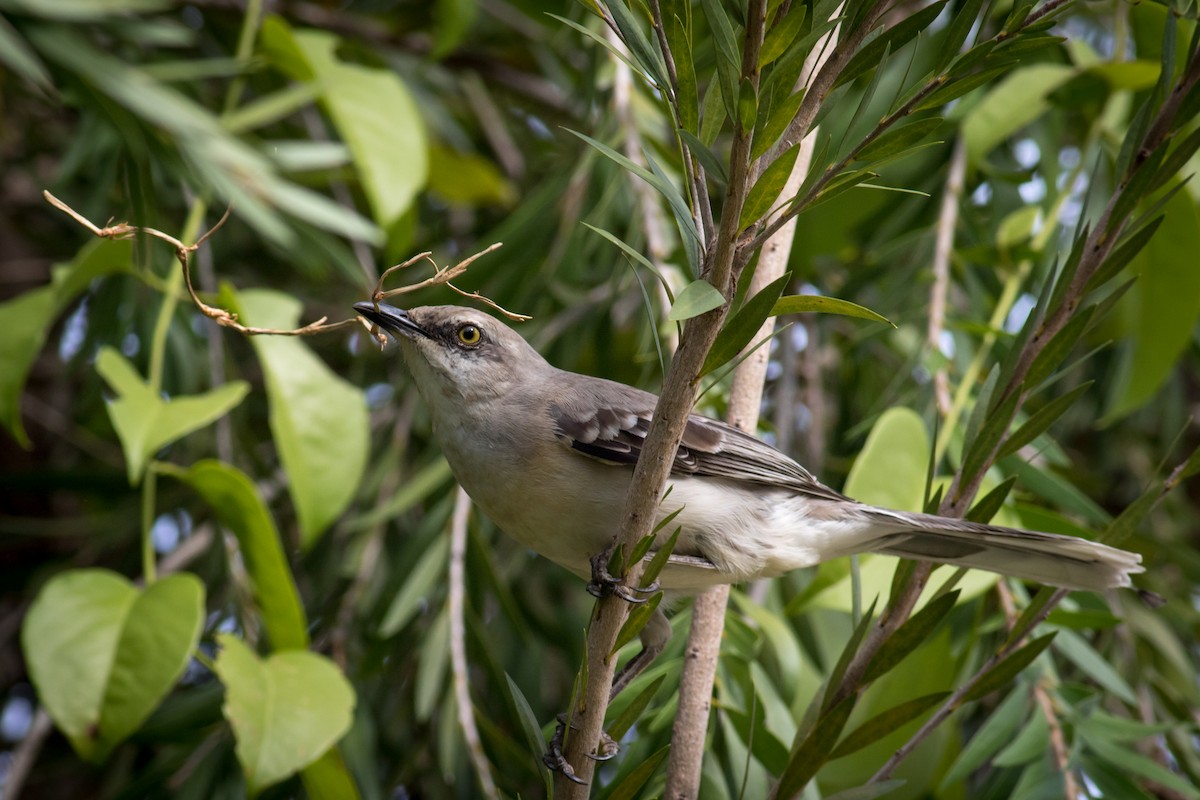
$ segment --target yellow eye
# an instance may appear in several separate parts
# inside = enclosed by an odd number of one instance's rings
[[[479,344],[482,338],[482,334],[479,328],[470,324],[464,324],[458,328],[457,333],[458,340],[462,345],[473,346]]]

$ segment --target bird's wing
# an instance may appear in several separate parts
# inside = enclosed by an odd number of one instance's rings
[[[547,410],[555,425],[555,434],[559,442],[577,452],[611,465],[634,465],[640,457],[653,414],[656,396],[620,384],[597,380],[593,391],[571,392],[570,400],[550,399]],[[694,414],[689,417],[672,468],[672,474],[721,477],[736,481],[783,487],[826,499],[841,501],[848,498],[822,484],[801,465],[758,439],[722,422]]]

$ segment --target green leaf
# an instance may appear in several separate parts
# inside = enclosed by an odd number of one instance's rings
[[[777,792],[778,796],[790,797],[799,793],[808,783],[827,760],[853,709],[857,695],[851,695],[845,698],[822,714],[812,729],[792,755],[786,768],[780,777]]]
[[[279,17],[272,16],[265,21],[262,36],[267,52],[273,56],[287,43],[286,52],[291,56],[299,55],[304,61],[304,70],[298,69],[291,58],[276,58],[277,65],[299,80],[314,79],[320,90],[321,102],[338,132],[351,150],[360,180],[376,221],[382,228],[389,228],[410,209],[417,194],[425,185],[428,176],[427,141],[421,114],[410,92],[396,72],[342,61],[335,55],[342,39],[325,31],[292,29]]]
[[[1075,74],[1075,68],[1063,65],[1046,63],[1027,66],[1012,72],[967,113],[963,121],[962,130],[969,161],[973,164],[979,163],[998,145],[1023,127],[1036,119],[1049,108],[1048,95]]]
[[[939,596],[929,602],[919,611],[906,621],[885,641],[869,664],[863,676],[864,683],[870,683],[880,678],[894,668],[907,656],[931,637],[935,629],[952,610],[959,596],[959,591],[955,590]]]
[[[662,762],[666,760],[670,750],[670,743],[658,750],[642,761],[621,780],[606,797],[606,800],[633,800],[639,796],[642,789],[649,781]]]
[[[1200,799],[1200,790],[1191,782],[1153,760],[1142,755],[1129,746],[1115,743],[1101,737],[1094,736],[1085,728],[1081,733],[1089,749],[1113,766],[1128,774],[1147,779],[1171,792],[1176,796],[1195,800]]]
[[[1010,741],[1030,712],[1031,702],[1029,693],[1017,690],[1010,693],[986,719],[968,742],[942,780],[940,785],[942,789],[962,782]]]
[[[1011,476],[998,485],[973,505],[965,516],[967,520],[983,523],[988,523],[999,512],[1017,480],[1016,476]]]
[[[443,607],[434,618],[422,640],[417,659],[417,670],[414,685],[414,717],[418,722],[429,723],[436,709],[438,702],[446,694],[443,690],[449,659],[449,614],[447,608]]]
[[[45,65],[19,33],[6,18],[0,16],[0,60],[14,72],[44,91],[53,91],[53,82]]]
[[[298,337],[256,336],[251,340],[263,368],[269,403],[271,431],[288,479],[288,488],[299,518],[301,546],[307,548],[341,515],[353,498],[366,466],[369,445],[369,423],[364,393],[332,371]],[[231,306],[239,309],[244,323],[273,328],[292,328],[298,325],[301,309],[300,300],[273,290],[247,290],[237,295]]]
[[[764,218],[775,205],[790,200],[780,196],[791,174],[799,153],[799,143],[782,153],[763,171],[750,190],[743,205],[739,219],[739,231]]]
[[[1045,755],[1049,747],[1049,725],[1044,714],[1039,713],[1031,716],[1028,722],[1012,741],[1005,746],[993,759],[993,764],[1002,767],[1017,767]]]
[[[607,732],[615,741],[621,741],[627,732],[636,724],[666,678],[666,675],[660,675],[649,683],[622,711],[618,716],[607,728]]]
[[[234,533],[251,582],[255,601],[273,650],[308,648],[307,622],[276,526],[251,480],[240,470],[216,460],[201,460],[186,470],[169,466],[162,468],[164,473],[184,482],[203,497],[222,523]]]
[[[128,478],[131,485],[138,484],[150,459],[163,447],[190,433],[202,428],[224,415],[241,402],[250,388],[244,381],[234,381],[200,395],[182,396],[164,400],[146,383],[127,360],[118,351],[104,346],[96,359],[96,370],[118,396],[107,404],[109,416],[121,441],[126,458]]]
[[[983,0],[965,0],[955,10],[940,44],[940,49],[936,69],[940,71],[944,69],[957,57],[972,29],[981,9]]]
[[[1031,442],[1050,427],[1055,422],[1091,387],[1094,381],[1087,381],[1043,406],[1005,440],[996,457],[1001,458],[1017,452],[1022,447]]]
[[[898,327],[886,318],[869,309],[848,301],[821,295],[789,295],[779,299],[772,308],[771,315],[776,316],[795,313],[822,313],[849,316],[887,324],[894,328]]]
[[[772,315],[772,309],[790,279],[790,272],[773,281],[745,302],[727,321],[718,334],[699,373],[700,378],[724,365],[734,358],[748,345],[767,319]]]
[[[0,304],[0,329],[6,333],[0,340],[0,421],[21,446],[28,448],[30,443],[20,417],[20,402],[29,370],[44,344],[48,329],[55,319],[94,279],[110,273],[129,271],[132,261],[132,241],[110,241],[97,239],[85,245],[70,263],[54,267],[51,285],[33,289]]]
[[[953,79],[949,80],[923,100],[914,109],[914,113],[944,106],[949,103],[990,82],[994,79],[1011,71],[1010,66],[1001,66],[968,75],[960,79]]]
[[[695,317],[721,307],[725,302],[723,295],[714,287],[706,281],[699,279],[688,284],[678,295],[667,316],[668,321],[681,321]]]
[[[663,596],[663,592],[656,592],[647,602],[634,605],[618,634],[611,652],[614,656],[619,650],[638,636],[652,617],[658,608]]]
[[[876,421],[846,480],[845,492],[852,497],[866,503],[899,510],[919,511],[923,506],[925,476],[928,466],[930,449],[928,432],[922,419],[916,412],[903,406],[887,409]]]
[[[1190,343],[1200,314],[1200,270],[1196,270],[1196,259],[1200,249],[1200,214],[1192,197],[1187,192],[1179,192],[1166,203],[1163,222],[1130,266],[1141,274],[1139,281],[1124,301],[1134,319],[1131,341],[1122,349],[1112,398],[1104,421],[1111,422],[1142,406],[1156,394],[1166,381]],[[1139,245],[1135,236],[1127,243],[1131,248]]]
[[[792,4],[783,18],[770,27],[765,36],[759,55],[759,68],[765,67],[783,55],[799,36],[806,18],[807,7],[803,4]]]
[[[204,586],[195,576],[183,573],[165,577],[144,590],[134,587],[127,579],[106,569],[86,569],[63,572],[48,581],[31,605],[22,627],[22,646],[31,677],[45,709],[81,757],[96,764],[105,760],[113,748],[136,730],[165,697],[184,670],[199,639],[205,611]]]
[[[1127,682],[1106,659],[1102,656],[1081,636],[1072,630],[1061,628],[1055,641],[1055,649],[1108,692],[1132,706],[1137,706],[1137,696]]]
[[[826,795],[824,800],[873,800],[886,795],[905,785],[907,781],[903,779],[889,779],[875,783],[871,783],[846,789],[831,795]]]
[[[801,90],[787,95],[782,101],[772,105],[767,114],[759,119],[759,125],[752,141],[751,158],[756,159],[768,150],[783,134],[796,116],[805,95],[805,91]],[[796,6],[803,10],[803,4]]]
[[[830,755],[831,760],[849,755],[870,745],[920,717],[949,696],[951,692],[936,692],[904,702],[878,714],[860,725],[840,742]]]
[[[1096,307],[1092,305],[1079,309],[1064,326],[1046,345],[1042,351],[1035,357],[1027,373],[1024,383],[1027,387],[1035,388],[1052,375],[1063,363],[1090,323]]]
[[[376,634],[382,637],[391,637],[400,631],[416,614],[424,601],[444,579],[449,551],[449,537],[443,536],[434,540],[433,544],[425,552],[406,578],[386,611]]]
[[[656,46],[652,46],[637,20],[623,2],[605,3],[623,42],[644,73],[651,77],[661,92],[671,84],[667,79],[665,67]]]
[[[1051,644],[1058,632],[1044,635],[1031,641],[1007,655],[986,672],[982,677],[963,697],[964,704],[980,699],[1008,683],[1027,667]]]
[[[1022,207],[1010,213],[1002,220],[997,228],[996,239],[997,247],[1003,250],[1009,250],[1030,240],[1033,235],[1035,225],[1041,213],[1040,207],[1036,205]]]
[[[851,59],[836,81],[833,88],[846,84],[880,65],[885,51],[896,52],[905,44],[914,38],[937,18],[946,4],[947,0],[940,0],[903,18],[898,23],[887,29],[863,46]]]
[[[735,111],[742,61],[732,24],[719,0],[702,0],[702,6],[712,34],[712,39],[717,51],[716,66],[721,95],[724,100],[726,112],[731,119],[737,119]]]
[[[699,134],[699,94],[692,52],[692,40],[690,28],[676,14],[668,14],[664,22],[665,32],[669,48],[674,57],[676,67],[677,89],[676,102],[679,126],[693,134]]]
[[[305,791],[310,800],[358,800],[360,794],[352,776],[336,747],[331,747],[318,759],[303,769],[301,775]]]
[[[930,117],[913,121],[886,131],[874,141],[862,148],[856,155],[857,161],[872,162],[893,156],[924,140],[929,134],[941,127],[943,120],[939,117]]]
[[[705,145],[700,139],[683,128],[678,128],[677,132],[688,149],[698,160],[708,176],[721,183],[727,183],[728,178],[725,166],[711,149]]]
[[[961,471],[964,476],[973,476],[995,460],[994,453],[1011,425],[1022,392],[1018,389],[1010,393],[997,408],[989,408],[976,435],[971,438],[965,448],[965,453]],[[978,401],[981,408],[986,405],[983,397]]]
[[[449,205],[463,207],[492,206],[509,207],[517,201],[517,189],[491,160],[474,153],[454,151],[442,146],[432,145],[429,149],[429,191]]]
[[[254,795],[316,761],[350,729],[355,701],[354,690],[335,664],[323,656],[302,650],[285,651],[261,660],[244,642],[229,634],[221,634],[216,637],[221,648],[215,666],[218,677],[226,687],[223,711],[233,730],[236,741],[235,751],[247,781],[248,793]]]
[[[631,259],[652,273],[658,280],[669,300],[674,301],[668,281],[656,267],[643,255],[631,246],[610,232],[582,221],[583,226],[596,233],[616,246]]]
[[[511,676],[505,673],[509,698],[520,722],[521,728],[526,740],[527,753],[534,762],[536,772],[543,776],[546,786],[545,796],[549,797],[553,794],[550,789],[550,776],[541,763],[541,756],[545,750],[545,743],[533,712],[526,698]]]

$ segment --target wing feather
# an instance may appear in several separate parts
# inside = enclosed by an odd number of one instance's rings
[[[657,399],[654,395],[601,379],[592,379],[574,387],[581,390],[549,401],[547,411],[555,426],[555,434],[560,443],[588,457],[613,465],[634,465],[640,457]],[[672,467],[672,474],[720,477],[731,480],[781,487],[830,500],[846,500],[845,496],[823,485],[800,464],[758,439],[722,422],[698,415],[690,415]]]

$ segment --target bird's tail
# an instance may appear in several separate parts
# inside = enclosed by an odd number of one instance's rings
[[[871,552],[991,571],[1063,588],[1095,591],[1131,585],[1130,575],[1142,572],[1141,555],[1080,538],[983,524],[925,514],[892,511],[868,506],[860,509],[869,520],[875,536],[860,549]]]

